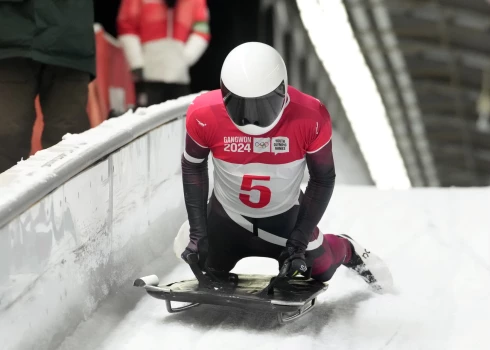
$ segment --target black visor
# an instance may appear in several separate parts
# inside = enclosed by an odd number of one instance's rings
[[[278,87],[271,92],[263,96],[250,98],[246,98],[236,95],[229,91],[221,80],[221,88],[224,104],[232,121],[239,126],[243,126],[251,124],[261,127],[268,127],[274,122],[279,115],[285,101],[285,81],[281,82]]]

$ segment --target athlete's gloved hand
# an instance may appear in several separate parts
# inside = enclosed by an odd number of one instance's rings
[[[194,238],[194,239],[191,238],[188,243],[187,246],[183,252],[182,251],[181,257],[185,262],[189,263],[188,259],[187,259],[189,255],[193,253],[198,255],[199,253],[199,239]]]
[[[186,263],[191,263],[188,258],[190,254],[196,254],[198,258],[198,263],[200,268],[204,270],[204,265],[207,255],[208,248],[207,245],[207,238],[203,237],[196,242],[192,240],[190,241],[184,251],[182,252],[181,257]]]
[[[186,247],[186,249],[182,252],[181,257],[186,263],[189,263],[188,258],[189,255],[192,254],[196,254],[199,252],[193,250],[188,247]]]
[[[304,249],[288,244],[284,250],[281,253],[279,257],[279,262],[281,269],[285,267],[286,264],[289,264],[286,276],[290,278],[294,277],[299,274],[305,274],[307,270],[307,266],[305,260],[305,253]]]

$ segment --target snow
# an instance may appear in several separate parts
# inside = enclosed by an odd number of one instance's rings
[[[488,218],[488,205],[490,189],[415,189],[403,191],[383,191],[372,188],[338,186],[327,212],[320,224],[321,231],[348,234],[385,260],[391,268],[395,281],[396,292],[390,294],[380,295],[370,292],[363,280],[341,266],[330,283],[330,288],[320,296],[316,308],[309,314],[291,324],[277,327],[274,315],[203,305],[179,314],[167,314],[164,302],[150,297],[142,290],[128,285],[110,297],[91,318],[81,324],[74,333],[66,338],[58,350],[97,349],[204,349],[222,347],[228,349],[431,349],[488,349],[488,326],[490,322],[490,303],[488,291],[490,287],[490,224]],[[193,276],[188,267],[177,259],[169,246],[168,252],[159,260],[141,270],[141,275],[158,274],[162,282],[170,282]],[[249,258],[238,263],[235,272],[275,273],[277,265],[271,259]]]

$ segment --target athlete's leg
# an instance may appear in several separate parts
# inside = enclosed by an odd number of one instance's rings
[[[242,254],[241,250],[237,242],[241,238],[240,231],[243,230],[227,217],[220,204],[213,195],[208,203],[207,220],[207,227],[208,235],[198,242],[199,265],[203,270],[207,265],[206,263],[209,256],[209,261],[213,269],[229,272],[241,258]],[[187,219],[181,226],[173,244],[174,252],[177,258],[181,260],[181,255],[189,243],[189,235],[190,227]]]
[[[208,215],[208,247],[207,266],[213,270],[226,271],[230,271],[236,264],[240,260],[246,257],[263,257],[277,259],[284,248],[288,235],[294,227],[295,219],[297,212],[297,208],[292,209],[284,213],[275,216],[257,219],[243,216],[237,213],[224,209],[223,207],[213,195],[210,201],[211,209]]]
[[[269,217],[257,218],[246,217],[230,211],[226,211],[226,216],[233,221],[234,224],[239,226],[243,235],[243,239],[240,246],[241,258],[251,256],[272,258],[277,260],[284,249],[290,234],[294,228],[299,210],[299,205],[295,205],[286,212]],[[321,247],[323,236],[317,229],[312,236],[306,252],[306,258],[308,266],[311,266],[313,259],[320,255],[317,247]],[[312,251],[317,251],[316,254],[311,255]]]
[[[324,282],[329,281],[332,277],[340,265],[346,264],[350,261],[352,253],[351,245],[347,239],[331,234],[324,234],[323,237],[324,237],[322,245],[318,248],[309,254],[314,257],[312,267],[312,278]]]
[[[234,268],[237,262],[248,255],[247,248],[252,237],[251,233],[239,225],[229,217],[227,213],[213,194],[208,205],[209,206],[207,224],[207,244],[204,244],[206,252],[206,268],[222,272],[229,272]],[[201,251],[201,247],[198,249]]]
[[[255,220],[225,210],[213,194],[208,204],[207,231],[207,236],[198,243],[199,261],[201,268],[207,268],[215,271],[228,272],[232,270],[238,261],[246,257],[254,256],[263,257],[277,258],[284,247],[274,244],[260,238],[255,229],[256,225]],[[181,254],[189,243],[189,224],[187,220],[183,224],[174,240],[174,252],[179,260]],[[289,230],[279,230],[286,232]]]
[[[340,265],[343,265],[359,274],[371,287],[374,290],[379,292],[384,291],[389,291],[393,285],[393,279],[390,271],[387,265],[375,254],[362,246],[350,237],[346,235],[341,235],[325,234],[322,246],[313,252],[314,258],[312,268],[312,277],[317,280],[325,282],[330,280]]]
[[[378,292],[385,292],[391,290],[393,287],[393,279],[390,270],[383,260],[379,257],[369,248],[369,249],[363,246],[358,242],[347,235],[342,234],[341,237],[349,241],[352,248],[352,254],[349,262],[345,262],[344,265],[357,273],[370,285],[372,289]]]

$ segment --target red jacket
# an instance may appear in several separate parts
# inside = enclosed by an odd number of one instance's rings
[[[189,68],[198,61],[206,49],[210,38],[209,29],[209,15],[205,0],[178,0],[174,8],[168,8],[164,0],[122,0],[117,21],[119,38],[131,69],[143,68],[143,73],[145,81],[158,81],[168,83],[188,84],[190,81]]]

